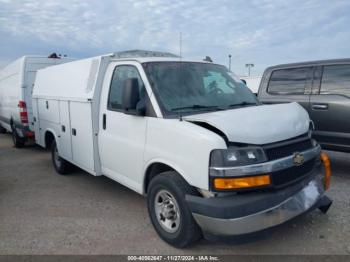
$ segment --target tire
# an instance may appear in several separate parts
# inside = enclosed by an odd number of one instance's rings
[[[191,245],[202,237],[202,233],[201,230],[195,221],[190,210],[187,205],[185,198],[186,194],[197,195],[199,193],[194,189],[177,173],[172,171],[168,171],[158,175],[152,179],[149,185],[147,200],[149,216],[154,227],[159,236],[166,242],[174,247],[181,248]]]
[[[59,155],[56,143],[54,140],[51,146],[51,151],[52,161],[54,168],[58,174],[63,175],[65,175],[69,173],[71,169],[71,164],[67,161],[59,156]]]
[[[1,126],[1,123],[0,126],[0,134],[5,134],[6,133],[6,129]]]
[[[25,138],[23,138],[18,135],[16,130],[14,126],[12,124],[11,130],[12,128],[12,137],[13,143],[16,148],[23,148],[25,144]]]

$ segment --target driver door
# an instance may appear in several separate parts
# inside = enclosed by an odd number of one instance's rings
[[[122,91],[125,80],[129,78],[137,78],[139,83],[140,92],[145,92],[144,82],[140,76],[138,66],[139,65],[130,63],[127,64],[117,63],[111,63],[107,69],[103,85],[101,99],[99,144],[99,150],[101,161],[101,165],[102,173],[138,192],[142,191],[142,178],[143,158],[145,143],[147,121],[147,117],[125,114],[122,108]]]

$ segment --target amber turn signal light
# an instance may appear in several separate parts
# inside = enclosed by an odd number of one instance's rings
[[[321,155],[321,160],[323,164],[325,170],[325,174],[324,185],[325,190],[328,190],[330,186],[331,172],[330,161],[328,155],[326,153],[322,152]]]
[[[259,176],[246,177],[234,178],[215,178],[214,181],[214,185],[215,189],[221,189],[219,190],[226,189],[237,189],[255,187],[265,186],[270,184],[270,176],[268,175],[263,175]]]

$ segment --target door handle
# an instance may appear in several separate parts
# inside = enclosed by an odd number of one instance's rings
[[[312,109],[319,110],[328,110],[328,104],[312,104]]]
[[[103,114],[103,121],[102,125],[104,130],[106,129],[106,114]]]
[[[75,136],[76,136],[76,129],[74,127],[72,130],[72,135]]]

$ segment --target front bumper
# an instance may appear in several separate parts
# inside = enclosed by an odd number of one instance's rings
[[[331,201],[324,194],[324,182],[322,177],[320,168],[313,169],[313,173],[308,180],[300,182],[298,184],[276,192],[267,192],[243,194],[229,197],[213,198],[204,198],[187,195],[186,199],[196,221],[203,231],[209,233],[217,235],[241,235],[256,232],[279,225],[316,207],[327,209],[331,205]]]

